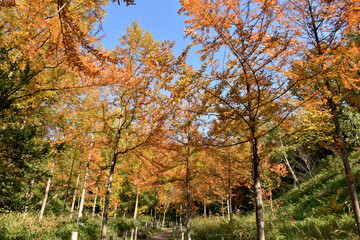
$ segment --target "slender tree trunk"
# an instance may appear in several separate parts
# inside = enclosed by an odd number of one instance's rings
[[[206,199],[205,198],[206,198],[204,193],[204,212],[203,214],[206,219]]]
[[[131,235],[130,240],[134,240],[134,229],[131,229]]]
[[[237,197],[235,192],[234,201],[234,213],[236,216],[237,212]]]
[[[79,167],[76,183],[74,190],[72,202],[70,213],[70,214],[69,218],[72,219],[74,209],[75,205],[75,203],[77,192],[78,187],[80,178],[81,164],[80,162]]]
[[[358,199],[356,190],[354,182],[355,181],[355,177],[351,169],[349,162],[342,131],[339,121],[336,104],[335,103],[332,97],[331,96],[328,100],[328,104],[331,110],[332,116],[333,116],[333,120],[338,141],[340,145],[340,151],[342,158],[342,159],[344,166],[349,192],[352,203],[356,225],[357,227],[358,233],[360,236],[360,211]],[[328,90],[332,91],[331,90],[331,87],[329,82],[326,83]]]
[[[157,213],[158,197],[158,188],[156,188],[155,197],[154,211],[154,215],[153,228],[156,229],[157,227]]]
[[[123,219],[124,217],[125,219],[127,212],[128,209],[126,205],[125,207],[123,215]]]
[[[224,209],[223,196],[223,192],[221,195],[221,204],[222,214],[222,218],[224,218]]]
[[[231,194],[232,196],[231,187],[231,153],[229,152],[228,169],[228,186],[227,203],[228,217],[228,221],[231,221],[232,215],[232,209]]]
[[[116,149],[113,156],[113,160],[111,166],[110,172],[107,189],[104,203],[103,216],[102,223],[101,240],[105,240],[106,238],[107,225],[108,215],[109,206],[111,189],[115,168],[118,153],[117,149]],[[118,144],[118,139],[117,142]]]
[[[256,209],[255,207],[256,213],[256,219],[258,235],[258,240],[265,240],[264,222],[263,215],[263,205],[261,189],[260,174],[260,170],[258,152],[258,144],[257,139],[255,136],[255,132],[256,131],[252,130],[252,157],[253,173],[254,189],[255,197]]]
[[[137,217],[138,208],[139,194],[139,185],[141,170],[141,166],[142,162],[143,161],[139,160],[139,167],[137,179],[138,180],[137,184],[136,195],[135,207],[133,220],[133,224],[135,225]]]
[[[133,224],[135,225],[137,217],[138,208],[139,192],[139,186],[137,186],[136,196],[135,207],[133,219]]]
[[[24,213],[24,217],[26,216],[29,210],[29,206],[28,206],[30,202],[32,195],[32,193],[34,182],[35,179],[33,177],[30,183],[29,188],[29,189],[26,195],[27,201],[26,205],[25,206]]]
[[[82,191],[81,197],[79,210],[78,213],[78,218],[77,220],[79,224],[81,218],[83,214],[83,213],[85,198],[86,191],[87,181],[89,173],[89,167],[91,159],[92,149],[93,147],[94,135],[92,134],[89,151],[88,159],[85,171],[84,181]]]
[[[190,220],[191,216],[190,215],[190,203],[191,199],[190,192],[190,160],[189,158],[190,154],[188,154],[187,158],[186,175],[186,179],[187,197],[187,203],[186,216],[186,220],[187,236],[187,240],[189,240],[191,239],[190,234],[190,226],[191,228]]]
[[[92,216],[96,215],[95,214],[95,212],[97,197],[98,187],[97,185],[96,189],[94,201],[93,205]]]
[[[72,175],[75,159],[74,157],[73,159],[70,171],[69,177],[67,183],[67,185],[65,193],[63,206],[61,216],[64,216],[64,211],[65,213],[66,206],[68,195],[68,193],[70,186]]]
[[[166,201],[165,200],[164,210],[162,223],[162,227],[163,229],[165,224],[166,214],[167,210],[170,204],[170,200],[166,205]]]
[[[100,206],[99,206],[101,210],[101,215],[103,215],[103,209],[104,207],[103,202],[103,198],[99,197],[100,201]]]
[[[227,194],[227,210],[228,220],[230,223],[231,219],[231,197],[230,199],[229,194]]]
[[[271,214],[270,215],[272,220],[273,216],[273,203],[272,196],[272,192],[271,188],[269,192],[270,198],[270,209],[271,213],[270,211]]]
[[[77,210],[79,210],[81,198],[80,194],[77,199]]]
[[[285,153],[283,154],[285,162],[285,163],[287,166],[293,177],[295,183],[298,188],[301,189],[301,186],[298,180],[296,175],[291,166]],[[284,147],[283,143],[281,138],[280,137],[280,142],[282,147]]]
[[[45,191],[45,193],[42,205],[40,212],[39,220],[41,221],[43,218],[43,217],[45,210],[47,200],[50,187],[52,177],[53,176],[49,177],[47,183]],[[50,172],[52,175],[54,167],[55,162],[55,158],[53,156]]]
[[[182,204],[180,204],[180,213],[179,217],[180,227],[181,233],[182,231]]]
[[[117,205],[116,203],[114,213],[114,218],[116,218],[117,212],[118,203]]]

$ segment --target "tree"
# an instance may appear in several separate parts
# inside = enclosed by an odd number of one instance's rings
[[[282,71],[288,63],[291,57],[288,47],[291,41],[291,37],[286,28],[279,29],[278,26],[284,13],[284,5],[278,1],[215,1],[189,0],[182,2],[181,12],[185,13],[190,18],[185,21],[188,25],[186,34],[193,39],[194,43],[202,46],[200,52],[205,65],[213,66],[208,77],[203,69],[200,77],[194,79],[198,88],[203,90],[211,100],[219,120],[224,127],[231,129],[238,135],[232,137],[236,140],[231,144],[239,144],[243,142],[249,142],[251,147],[254,196],[256,205],[256,218],[258,233],[258,239],[265,239],[260,173],[259,139],[267,133],[278,126],[288,115],[290,111],[291,101],[286,102],[284,98],[289,97],[288,89],[292,86],[287,86],[287,78]],[[224,48],[229,51],[224,59],[228,59],[220,69],[218,62],[214,62],[221,49]]]
[[[357,20],[360,16],[357,10],[359,3],[352,1],[315,1],[303,0],[305,1],[293,1],[291,5],[294,16],[289,16],[294,26],[298,26],[299,32],[299,40],[302,41],[304,47],[303,57],[298,63],[294,64],[293,72],[300,78],[305,75],[310,80],[305,82],[298,88],[298,94],[304,96],[304,92],[308,93],[312,92],[317,95],[315,103],[327,108],[331,114],[335,130],[337,148],[342,158],[356,223],[359,235],[360,235],[360,211],[357,194],[354,183],[354,176],[349,163],[347,150],[344,139],[343,132],[339,119],[339,110],[343,105],[342,101],[346,101],[345,99],[354,99],[352,90],[359,88],[359,80],[357,66],[359,64],[358,51],[358,46],[351,41],[350,37],[352,33],[356,33],[359,29],[359,24]]]
[[[128,73],[126,79],[124,79],[122,86],[116,85],[110,87],[110,94],[106,93],[104,96],[112,96],[108,99],[104,99],[102,107],[104,131],[108,139],[108,145],[112,152],[110,171],[104,206],[102,230],[101,239],[105,239],[110,195],[111,189],[117,157],[137,148],[147,143],[150,138],[155,135],[160,128],[167,114],[166,100],[167,98],[161,90],[167,82],[171,79],[169,63],[171,56],[171,44],[167,43],[162,43],[154,41],[149,33],[143,31],[135,21],[132,26],[127,28],[127,33],[120,38],[121,45],[115,49],[115,54],[123,59],[118,66]]]

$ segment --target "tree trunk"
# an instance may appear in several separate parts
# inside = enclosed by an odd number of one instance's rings
[[[233,212],[236,216],[237,212],[237,197],[235,192],[234,201],[234,210]]]
[[[206,197],[204,193],[204,213],[203,214],[206,219],[206,198],[205,200]]]
[[[98,187],[97,185],[96,189],[94,201],[93,205],[92,216],[96,215],[95,214],[95,212],[97,197]]]
[[[52,176],[50,176],[48,179],[45,191],[45,193],[42,205],[40,212],[39,220],[41,221],[43,217],[44,213],[47,200],[50,187]],[[53,173],[53,170],[55,162],[54,156],[53,158],[50,171],[51,175]]]
[[[154,211],[154,215],[153,228],[156,229],[157,227],[157,212],[158,196],[158,188],[156,188],[155,197]]]
[[[260,174],[260,170],[258,152],[258,147],[257,138],[255,138],[255,131],[252,131],[252,159],[253,173],[254,189],[255,197],[256,209],[255,207],[256,213],[256,219],[258,236],[258,240],[265,240],[264,222],[263,215],[263,205],[261,189]]]
[[[136,196],[135,207],[133,219],[133,224],[135,225],[137,217],[138,208],[139,192],[139,186],[137,186]]]
[[[101,240],[105,240],[106,238],[107,225],[108,215],[109,206],[111,189],[115,168],[118,153],[117,149],[116,149],[113,156],[113,160],[111,166],[108,183],[105,199],[104,203],[103,216],[102,223]]]
[[[118,204],[116,204],[115,207],[114,214],[114,218],[116,218],[117,212],[117,208]]]
[[[75,159],[74,157],[73,159],[70,171],[69,177],[67,183],[67,185],[65,193],[63,206],[61,216],[64,216],[64,211],[65,213],[66,206],[68,195],[68,193],[70,186],[72,175]]]
[[[272,196],[272,192],[271,188],[269,192],[270,200],[270,212],[271,210],[270,215],[271,218],[269,219],[272,220],[273,216],[273,203]]]
[[[166,216],[166,212],[169,206],[171,201],[169,201],[166,205],[166,200],[165,203],[164,208],[163,219],[162,224],[162,228],[164,228]]]
[[[283,154],[285,162],[287,166],[293,177],[295,183],[300,190],[301,188],[301,186],[298,180],[296,175],[295,174],[295,173],[292,168],[285,153]],[[280,137],[280,142],[282,147],[284,147],[283,143],[281,138]]]
[[[223,196],[223,192],[221,195],[221,204],[222,214],[222,218],[224,218],[224,209]]]
[[[180,213],[179,217],[180,227],[181,233],[182,231],[182,204],[180,204]]]
[[[89,171],[89,167],[91,159],[92,148],[93,148],[94,135],[92,133],[92,137],[91,139],[89,152],[88,159],[85,172],[84,180],[81,197],[79,210],[78,213],[78,218],[77,220],[79,224],[81,218],[83,214],[84,205],[85,199],[86,190],[87,182]]]
[[[73,195],[73,198],[71,207],[70,214],[69,218],[72,219],[73,213],[74,210],[76,197],[77,193],[77,189],[79,184],[80,176],[81,167],[81,163],[80,162],[79,167],[76,183]]]
[[[187,240],[189,240],[191,239],[190,234],[190,225],[191,227],[190,220],[191,216],[190,215],[190,203],[191,199],[190,192],[190,164],[189,153],[187,157],[186,175],[186,179],[187,197],[187,203],[186,216],[186,220],[187,236]]]
[[[232,209],[231,194],[232,196],[231,187],[231,153],[229,152],[228,169],[228,186],[227,203],[228,217],[228,221],[231,221],[232,215]]]
[[[137,217],[138,208],[139,192],[139,185],[141,170],[141,166],[142,162],[143,161],[139,160],[139,167],[137,179],[138,180],[137,184],[136,197],[135,207],[133,220],[133,224],[135,225]]]
[[[28,206],[30,202],[32,195],[32,193],[34,182],[35,179],[33,177],[30,183],[29,189],[26,195],[27,201],[27,203],[24,210],[24,218],[27,214],[29,209],[29,206]]]
[[[128,208],[126,205],[123,213],[123,218],[126,218],[126,216]]]
[[[331,96],[328,100],[328,104],[331,110],[332,115],[338,142],[339,142],[340,146],[340,151],[342,158],[342,159],[344,166],[349,192],[352,203],[356,225],[357,227],[358,233],[360,236],[360,211],[358,199],[356,190],[354,182],[355,181],[355,177],[353,173],[352,172],[349,162],[347,152],[344,141],[341,127],[339,122],[336,104],[335,103],[332,97]],[[332,91],[331,90],[331,87],[329,82],[326,83],[328,90]]]
[[[131,235],[130,240],[134,240],[134,229],[131,229]]]
[[[231,220],[231,199],[228,193],[227,195],[227,211],[228,219],[229,223]]]

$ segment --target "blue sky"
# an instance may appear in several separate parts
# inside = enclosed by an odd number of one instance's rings
[[[182,49],[184,49],[190,41],[189,39],[184,39],[184,30],[185,26],[184,24],[185,16],[181,15],[177,13],[181,5],[180,4],[179,0],[136,0],[136,5],[126,7],[125,4],[118,5],[115,3],[110,2],[108,6],[105,10],[107,15],[103,24],[103,28],[105,33],[105,37],[102,41],[105,48],[113,48],[118,42],[119,37],[126,32],[126,26],[130,25],[134,20],[138,21],[141,28],[150,32],[155,40],[165,40],[176,41],[174,51],[175,55],[179,55]]]

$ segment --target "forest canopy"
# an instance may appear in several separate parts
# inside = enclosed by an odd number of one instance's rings
[[[245,0],[181,0],[180,14],[185,17],[184,36],[192,42],[177,55],[174,50],[174,39],[157,40],[136,21],[129,26],[112,49],[103,48],[100,28],[105,17],[107,4],[123,5],[136,9],[136,0],[66,0],[48,1],[2,0],[0,7],[0,239],[69,239],[73,231],[83,239],[131,236],[144,234],[148,237],[161,227],[173,227],[173,236],[198,239],[356,239],[360,234],[359,182],[360,76],[360,2],[355,0],[293,0],[289,1]],[[191,64],[195,55],[199,68]],[[28,224],[35,221],[31,229]]]

